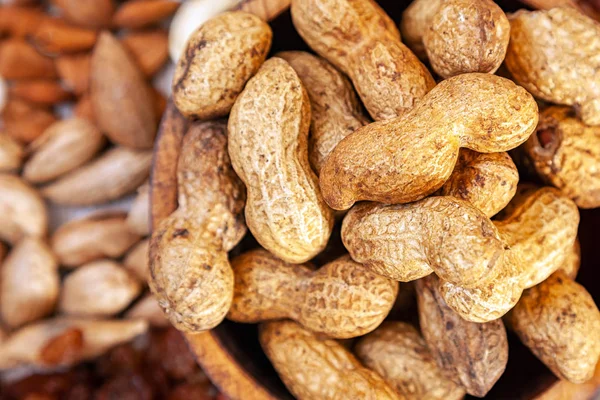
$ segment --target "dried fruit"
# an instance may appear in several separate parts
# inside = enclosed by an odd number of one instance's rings
[[[233,107],[229,120],[229,152],[234,169],[246,185],[248,196],[245,212],[248,227],[260,244],[280,259],[292,263],[302,263],[320,253],[326,245],[333,228],[333,214],[321,197],[316,176],[309,166],[307,149],[310,120],[310,105],[308,95],[295,71],[287,62],[279,58],[272,58],[263,65],[255,77],[251,79]]]

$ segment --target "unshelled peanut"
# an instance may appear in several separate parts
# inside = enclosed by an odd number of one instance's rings
[[[310,103],[307,93],[294,69],[284,59],[272,58],[263,65],[255,77],[250,80],[234,105],[229,120],[229,153],[233,167],[246,186],[248,193],[248,199],[245,210],[246,222],[250,230],[261,245],[280,259],[292,263],[301,263],[311,259],[323,250],[331,234],[334,222],[333,213],[323,200],[319,189],[318,180],[308,161],[308,136],[310,125]]]
[[[441,277],[458,285],[469,287],[481,284],[493,278],[497,272],[497,263],[504,249],[504,245],[494,224],[481,212],[465,201],[447,196],[434,196],[413,203],[402,205],[386,205],[365,202],[354,206],[345,217],[342,227],[342,240],[354,260],[363,264],[374,272],[395,280],[410,281],[426,276],[435,271]]]
[[[459,75],[441,82],[417,104],[415,108],[402,117],[371,124],[359,129],[341,141],[327,159],[321,171],[320,182],[323,197],[332,208],[340,210],[347,209],[358,200],[369,200],[387,203],[404,203],[418,200],[438,190],[449,178],[455,165],[461,146],[482,153],[507,151],[523,143],[535,129],[538,119],[538,107],[529,93],[505,78],[486,74],[472,73]]]
[[[558,377],[574,383],[583,383],[591,379],[600,357],[600,312],[593,299],[584,287],[567,277],[562,271],[558,271],[545,281],[534,287],[525,291],[520,301],[507,317],[508,323],[526,346]]]
[[[354,262],[347,254],[323,266],[316,271],[308,266],[288,264],[278,259],[264,250],[259,249],[245,253],[231,261],[235,277],[234,299],[227,318],[237,322],[253,323],[276,319],[291,318],[313,332],[322,333],[333,338],[350,338],[364,335],[379,326],[393,306],[398,290],[398,283],[364,270],[363,265]]]
[[[438,289],[438,278],[433,274],[416,282],[420,326],[425,340],[439,367],[446,371],[446,376],[465,388],[468,394],[483,398],[504,372],[508,358],[508,344],[506,330],[501,320],[481,324],[467,321],[449,307],[444,301]]]
[[[387,383],[376,373],[362,366],[358,360],[342,345],[332,339],[320,338],[311,332],[292,321],[278,321],[264,324],[260,328],[259,337],[263,349],[286,386],[298,400],[311,400],[315,399],[332,400],[341,398],[370,400],[401,399]]]
[[[195,332],[211,329],[222,321],[230,307],[233,295],[234,278],[226,253],[235,246],[246,233],[243,212],[246,197],[243,185],[232,169],[227,151],[226,125],[224,121],[193,123],[184,138],[178,164],[177,175],[179,208],[154,228],[150,243],[150,287],[171,323],[181,330]]]

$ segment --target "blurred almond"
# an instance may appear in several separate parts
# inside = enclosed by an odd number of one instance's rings
[[[86,360],[90,360],[103,354],[111,348],[119,344],[130,341],[135,337],[146,332],[149,324],[142,320],[95,320],[75,318],[58,317],[32,324],[18,330],[8,336],[4,342],[0,344],[0,370],[4,370],[19,367],[30,367],[41,368],[56,367],[54,358],[51,366],[44,360],[48,358],[48,346],[65,343],[58,338],[64,337],[65,333],[71,332],[75,329],[82,332],[83,343],[78,352],[62,362],[61,366],[70,366]],[[77,348],[73,345],[71,349]]]
[[[181,2],[170,0],[134,0],[123,3],[117,10],[113,18],[113,25],[117,27],[135,29],[155,24],[175,13]]]
[[[95,124],[95,117],[91,101],[91,96],[90,98],[89,94],[81,97],[75,106],[73,110],[73,114],[77,117],[83,118]]]
[[[23,147],[15,140],[9,136],[1,132],[0,133],[0,172],[13,172],[19,170],[21,166],[24,155]]]
[[[58,204],[73,205],[96,205],[117,199],[133,191],[147,179],[152,161],[152,150],[133,150],[122,147],[116,147],[106,152],[93,161],[67,174],[41,189],[42,194],[51,201]]]
[[[83,266],[66,276],[64,280],[59,303],[59,309],[63,314],[85,316],[108,316],[116,314],[123,310],[140,294],[142,287],[139,282],[135,279],[121,266],[115,262],[109,260],[93,261]]]
[[[139,235],[130,231],[126,222],[126,215],[122,213],[107,213],[68,222],[59,227],[51,238],[51,246],[61,265],[65,267],[76,267],[89,262],[103,258],[119,258],[140,239]]]
[[[0,34],[6,34],[13,37],[25,37],[35,32],[41,23],[41,21],[47,17],[44,13],[37,9],[7,5],[3,5],[0,9]]]
[[[154,296],[151,294],[147,294],[135,303],[125,314],[125,318],[130,319],[139,319],[147,321],[151,326],[160,327],[166,327],[171,326],[169,322]]]
[[[42,55],[33,47],[23,39],[17,38],[10,38],[0,42],[0,75],[7,80],[22,79],[53,78],[57,76],[54,64],[51,58]]]
[[[156,88],[152,87],[152,91],[154,96],[154,109],[158,120],[159,119],[160,119],[164,113],[166,109],[167,104],[167,100],[165,96],[158,90]]]
[[[4,78],[0,75],[0,113],[4,108],[8,100],[8,86]]]
[[[150,219],[149,215],[149,187],[148,183],[146,183],[139,188],[138,187],[137,195],[131,207],[127,217],[127,224],[130,230],[142,236],[146,236],[150,234],[150,228],[149,223]]]
[[[0,265],[3,262],[8,252],[8,248],[7,247],[4,243],[0,242]]]
[[[47,245],[39,239],[33,238],[25,238],[15,245],[2,265],[0,276],[0,314],[4,323],[13,328],[34,321],[51,313],[54,309],[59,294],[60,282],[57,261]]]
[[[101,28],[106,27],[110,24],[114,11],[114,5],[112,0],[52,0],[53,4],[62,10],[63,16],[69,21],[77,25],[93,28]]]
[[[36,104],[51,106],[52,105],[67,101],[72,98],[72,94],[61,85],[60,81],[44,79],[38,79],[36,80],[23,80],[14,82],[9,90],[9,94],[14,97],[23,100]]]
[[[162,29],[155,29],[146,31],[136,32],[132,32],[126,35],[122,38],[122,42],[132,55],[142,72],[148,77],[152,77],[158,72],[168,59],[168,35],[166,31]]]
[[[79,355],[83,349],[84,341],[82,330],[75,327],[67,329],[60,334],[46,342],[40,352],[40,358],[43,363],[49,365],[63,365],[72,363],[77,361]]]
[[[97,34],[95,30],[88,29],[71,25],[59,19],[53,18],[48,18],[43,20],[32,37],[33,44],[42,52],[52,54],[69,53],[90,50],[96,42]]]
[[[29,143],[37,138],[51,125],[56,121],[55,116],[46,108],[39,107],[19,99],[10,99],[6,105],[2,113],[2,117],[4,124],[4,132],[9,136],[22,143]]]
[[[0,239],[9,243],[14,244],[26,236],[37,237],[42,237],[46,235],[48,224],[48,218],[46,206],[38,192],[19,177],[11,174],[0,174]]]
[[[49,181],[77,168],[92,159],[102,148],[106,142],[105,138],[97,128],[92,123],[85,119],[77,117],[59,121],[50,126],[40,137],[30,144],[27,152],[31,155],[25,164],[22,176],[27,180],[34,183],[41,183]]]
[[[142,282],[147,283],[149,275],[149,239],[145,239],[134,246],[127,254],[123,262],[125,268],[128,270]]]
[[[0,0],[0,5],[13,6],[24,6],[22,7],[29,6],[34,6],[39,4],[39,0]]]
[[[155,137],[157,121],[154,109],[152,92],[143,75],[121,43],[108,32],[102,32],[92,55],[91,68],[90,95],[95,116],[100,128],[115,143],[134,148],[151,148]]]
[[[59,76],[66,87],[78,95],[84,94],[89,89],[89,83],[91,60],[91,54],[87,53],[82,54],[68,55],[62,55],[55,60],[56,67]]]

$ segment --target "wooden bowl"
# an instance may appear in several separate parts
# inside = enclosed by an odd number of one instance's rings
[[[232,399],[251,400],[292,399],[262,351],[258,342],[256,326],[233,323],[227,320],[211,331],[187,336],[188,341],[196,356],[199,363],[222,392]],[[524,347],[515,336],[509,333],[510,355],[507,370],[486,398],[493,399],[526,399],[561,400],[591,399],[600,387],[600,367],[592,381],[581,386],[557,381],[553,374]],[[153,226],[177,208],[176,166],[182,139],[187,129],[187,122],[177,111],[173,105],[169,104],[157,139],[151,181],[152,222]],[[600,209],[581,211],[580,237],[582,253],[582,265],[578,280],[590,291],[596,302],[600,303],[600,247],[597,242],[600,232]],[[293,28],[288,10],[271,22],[274,32],[272,54],[282,50],[309,50]],[[410,2],[409,0],[383,0],[379,2],[396,22],[400,21],[401,13]],[[249,233],[239,246],[232,251],[233,255],[257,246]],[[497,1],[506,11],[514,11],[523,5],[514,0]],[[334,249],[341,244],[338,237],[332,239]]]

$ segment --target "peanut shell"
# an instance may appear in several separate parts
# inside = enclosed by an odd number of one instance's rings
[[[297,74],[287,62],[279,58],[272,58],[263,65],[255,77],[250,80],[234,105],[229,120],[229,153],[233,167],[247,187],[248,197],[245,211],[247,226],[260,244],[280,259],[292,263],[302,263],[312,258],[323,250],[331,234],[334,221],[332,210],[327,207],[320,194],[317,178],[309,165],[307,148],[310,123],[310,104],[308,96]]]

